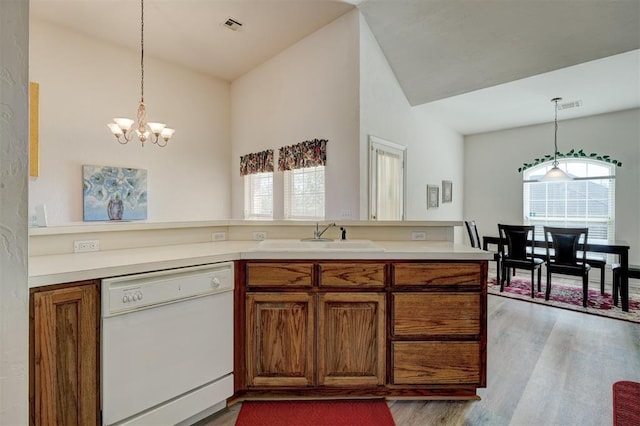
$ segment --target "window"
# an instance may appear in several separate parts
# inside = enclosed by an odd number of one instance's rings
[[[284,179],[285,219],[324,219],[325,211],[325,196],[324,166],[311,167],[288,170],[284,172]]]
[[[526,170],[523,174],[523,201],[524,223],[536,226],[536,236],[542,238],[544,226],[589,227],[589,238],[602,239],[615,239],[614,230],[615,198],[615,165],[600,161],[587,159],[571,158],[567,159],[558,159],[559,167],[575,180],[570,181],[552,182],[537,182],[553,165],[549,162]]]
[[[273,219],[273,172],[258,173],[250,174],[244,176],[244,194],[245,198],[244,203],[245,208],[244,213],[245,219]]]

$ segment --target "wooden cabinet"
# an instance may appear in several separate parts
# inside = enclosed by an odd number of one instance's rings
[[[100,320],[99,285],[96,280],[42,291],[32,290],[30,305],[30,389],[31,423],[37,425],[88,425],[100,423],[99,397],[100,393],[99,380],[100,369],[99,358],[99,328]]]
[[[246,384],[248,388],[309,387],[345,387],[383,385],[385,381],[386,363],[386,297],[384,290],[385,264],[353,262],[256,262],[244,264],[245,282],[240,285],[246,290],[245,299]]]
[[[313,297],[308,294],[296,292],[292,293],[248,293],[246,297],[247,323],[247,345],[246,349],[247,371],[247,385],[252,386],[308,386],[313,384],[315,360],[314,338],[315,334]]]
[[[318,384],[330,386],[370,386],[383,385],[385,378],[385,295],[381,293],[320,293],[319,297],[318,338]]]
[[[393,313],[391,324],[392,341],[390,346],[391,368],[391,380],[394,385],[455,385],[479,387],[486,386],[486,262],[450,263],[417,263],[393,264],[394,286],[391,296]]]
[[[243,351],[236,358],[237,389],[240,394],[255,397],[376,397],[477,399],[476,390],[486,385],[486,291],[487,261],[351,260],[249,260],[239,262],[236,300],[242,303],[236,322],[241,331],[236,341]]]

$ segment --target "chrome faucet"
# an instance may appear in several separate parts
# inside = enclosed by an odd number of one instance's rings
[[[320,240],[322,236],[330,227],[335,226],[337,225],[335,224],[337,223],[333,222],[329,224],[321,231],[319,229],[319,223],[316,223],[316,228],[314,232],[314,239],[316,240]]]

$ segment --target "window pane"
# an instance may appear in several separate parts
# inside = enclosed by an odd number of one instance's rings
[[[271,219],[273,216],[273,172],[259,173],[244,176],[245,184],[245,218],[250,219]]]
[[[285,172],[285,218],[290,219],[324,219],[324,166],[298,169]]]

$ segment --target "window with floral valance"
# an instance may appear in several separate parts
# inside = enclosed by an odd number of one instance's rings
[[[279,153],[278,169],[281,171],[292,170],[303,168],[324,166],[326,162],[326,145],[329,140],[321,139],[315,139],[306,141],[293,145],[280,148]]]
[[[248,154],[240,157],[240,175],[243,176],[260,173],[270,172],[274,171],[274,150],[266,150],[260,152]]]

